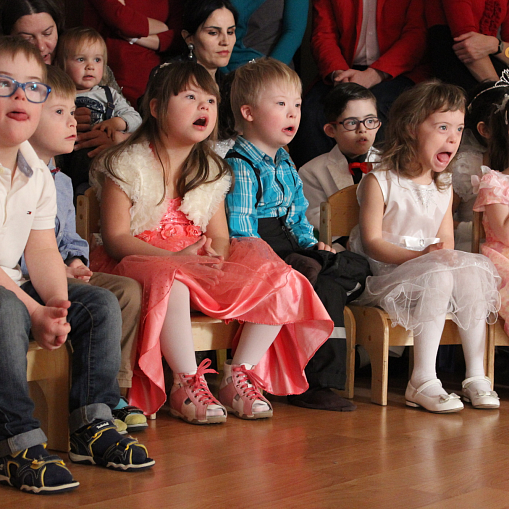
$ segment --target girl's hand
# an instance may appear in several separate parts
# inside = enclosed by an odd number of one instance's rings
[[[427,254],[432,252],[444,249],[444,244],[443,242],[439,242],[439,243],[429,245],[427,248],[422,251],[423,254]]]
[[[320,241],[317,245],[317,250],[322,250],[331,252],[334,254],[336,254],[336,250],[330,246]]]
[[[203,248],[208,240],[206,236],[202,235],[198,241],[177,252],[170,254],[177,255],[197,255],[201,248]]]

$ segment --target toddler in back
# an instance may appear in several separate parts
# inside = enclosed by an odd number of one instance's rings
[[[101,85],[107,62],[107,51],[105,41],[97,31],[91,28],[83,27],[77,27],[67,31],[60,37],[57,58],[57,65],[69,75],[75,84],[77,91],[75,103],[77,108],[84,107],[90,109],[92,129],[104,130],[112,139],[116,131],[131,133],[138,128],[141,123],[141,117],[135,109],[131,107],[124,97],[113,89],[107,86]],[[82,155],[88,155],[88,150],[83,149],[79,158],[75,155],[72,160],[66,159],[65,171],[72,179],[74,188],[83,183],[88,184],[88,171],[90,164],[89,158]]]

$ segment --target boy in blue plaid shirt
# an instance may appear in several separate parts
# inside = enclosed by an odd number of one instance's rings
[[[270,245],[278,255],[309,279],[335,323],[334,334],[316,353],[305,369],[310,388],[304,394],[289,397],[289,402],[301,407],[350,412],[356,408],[352,403],[338,396],[331,388],[344,389],[346,374],[345,370],[346,348],[343,314],[345,304],[362,292],[369,269],[366,259],[347,251],[338,254],[329,246],[315,239],[312,228],[305,215],[308,203],[303,194],[301,180],[290,157],[283,147],[293,139],[300,124],[301,83],[297,74],[282,62],[269,58],[265,58],[237,69],[231,91],[231,100],[237,128],[242,134],[226,157],[235,175],[234,189],[226,198],[229,229],[232,237],[260,237]]]

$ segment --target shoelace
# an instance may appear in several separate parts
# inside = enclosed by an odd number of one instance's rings
[[[204,376],[207,373],[211,373],[218,374],[214,369],[208,369],[211,364],[211,359],[204,359],[199,365],[195,374],[185,375],[184,377],[189,383],[191,389],[200,403],[213,404],[217,404],[206,383]]]
[[[243,392],[245,396],[252,400],[260,399],[261,395],[258,389],[264,389],[265,387],[262,379],[255,374],[252,370],[247,370],[244,365],[236,366],[231,368],[234,375],[235,383]]]

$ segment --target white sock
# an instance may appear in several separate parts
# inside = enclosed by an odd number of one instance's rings
[[[484,366],[485,343],[486,337],[486,324],[484,318],[476,322],[473,326],[466,330],[460,329],[460,334],[462,341],[462,346],[464,354],[466,367],[466,378],[480,376],[485,377]],[[491,385],[488,381],[481,379],[471,383],[469,388],[478,391],[491,391]]]

